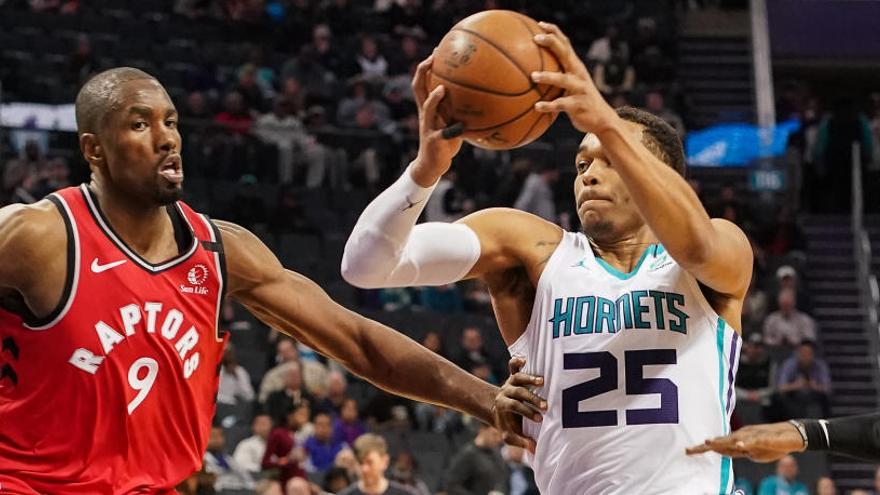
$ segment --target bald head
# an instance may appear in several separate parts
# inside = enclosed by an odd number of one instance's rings
[[[113,109],[121,105],[120,94],[120,89],[125,83],[136,80],[157,80],[153,76],[139,69],[128,67],[120,67],[107,70],[96,75],[87,81],[76,96],[75,110],[78,134],[91,133],[97,133],[104,123],[107,116]]]

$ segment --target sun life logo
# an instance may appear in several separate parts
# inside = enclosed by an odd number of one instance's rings
[[[197,264],[189,270],[187,275],[187,279],[190,284],[197,285],[202,285],[206,280],[208,276],[208,271],[206,267],[201,264]]]

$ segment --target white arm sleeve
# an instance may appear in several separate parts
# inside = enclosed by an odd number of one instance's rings
[[[363,288],[398,287],[420,285],[444,285],[464,278],[480,257],[480,242],[475,232],[466,225],[433,222],[419,225],[415,224],[435,186],[424,188],[414,183],[408,168],[399,179],[369,204],[358,220],[346,244],[341,265],[342,276],[348,283]]]

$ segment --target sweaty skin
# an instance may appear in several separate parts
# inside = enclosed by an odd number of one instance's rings
[[[226,222],[217,222],[226,252],[228,296],[244,305],[264,322],[337,360],[353,372],[391,392],[417,400],[456,409],[492,423],[492,405],[497,389],[460,369],[400,333],[337,305],[313,281],[286,269],[258,238],[242,227]],[[163,206],[181,197],[183,170],[180,158],[181,138],[177,128],[177,111],[164,89],[156,79],[141,78],[122,82],[115,92],[112,108],[97,131],[80,133],[81,150],[91,169],[90,187],[113,228],[127,245],[148,261],[156,264],[179,255],[172,224]],[[0,209],[0,305],[26,310],[39,318],[50,313],[60,302],[66,274],[66,236],[62,217],[47,199],[32,205],[11,205]]]

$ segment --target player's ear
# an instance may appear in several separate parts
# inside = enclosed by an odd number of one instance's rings
[[[95,164],[103,162],[104,157],[102,147],[95,134],[91,133],[84,133],[79,137],[81,151],[85,159],[91,164]]]

